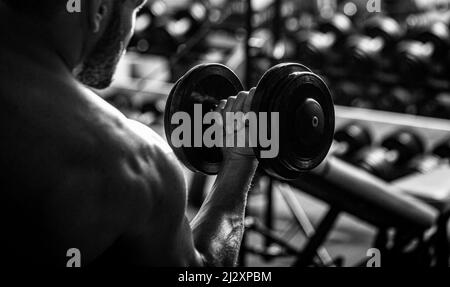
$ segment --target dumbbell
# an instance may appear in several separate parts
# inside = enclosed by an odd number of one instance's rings
[[[424,144],[421,138],[415,132],[408,130],[399,130],[390,135],[383,140],[380,146],[364,148],[356,154],[352,162],[354,164],[384,180],[389,181],[402,177],[409,172],[406,168],[407,162],[412,158],[424,153]]]
[[[398,44],[398,62],[399,72],[401,73],[406,77],[414,79],[423,77],[423,75],[431,74],[440,75],[444,72],[445,66],[442,62],[447,55],[448,50],[450,46],[450,31],[448,26],[442,22],[437,22],[432,24],[412,40],[406,40]]]
[[[440,143],[436,145],[432,152],[434,154],[442,158],[446,159],[450,161],[450,137],[448,137],[445,139]]]
[[[353,26],[351,20],[343,14],[337,13],[331,18],[320,23],[317,31],[314,31],[306,33],[299,33],[297,40],[299,44],[298,49],[299,58],[308,65],[313,65],[317,67],[323,66],[327,61],[329,57],[333,54],[333,50],[342,51],[348,38],[353,32]]]
[[[263,169],[269,174],[279,179],[287,180],[297,178],[302,172],[310,170],[318,166],[326,156],[332,144],[334,129],[334,107],[330,92],[324,81],[305,66],[293,63],[285,63],[273,67],[264,74],[258,83],[251,105],[251,111],[258,115],[262,112],[268,114],[279,113],[279,154],[274,158],[261,158],[261,153],[265,148],[258,142],[253,148],[255,155]],[[203,64],[193,68],[177,81],[167,100],[164,118],[166,136],[170,145],[181,162],[192,171],[212,175],[218,173],[223,160],[221,148],[216,147],[208,148],[202,143],[195,148],[194,138],[191,139],[191,147],[174,145],[171,139],[173,131],[179,127],[180,123],[172,124],[172,119],[175,113],[180,112],[187,113],[192,120],[195,116],[203,118],[205,114],[216,109],[220,101],[236,95],[244,88],[235,73],[225,66],[218,64]],[[194,107],[198,103],[202,108],[202,115],[194,115]],[[194,121],[190,121],[190,129],[195,130]],[[270,122],[266,134],[270,135]],[[207,128],[203,126],[202,133]]]
[[[450,138],[446,138],[441,142],[434,147],[431,152],[417,156],[407,163],[407,168],[408,173],[422,173],[424,174],[433,170],[440,166],[448,164],[450,159]]]
[[[349,106],[368,109],[372,109],[376,108],[377,99],[374,94],[371,88],[367,86],[362,85],[353,81],[343,80],[338,82],[332,86],[333,95],[335,100],[335,103],[340,105]]]
[[[429,99],[420,107],[419,112],[421,115],[431,117],[446,119],[450,119],[450,93],[446,92],[437,93],[437,94]]]
[[[395,49],[397,43],[404,34],[403,30],[397,21],[392,18],[384,16],[370,18],[365,24],[363,30],[364,35],[357,35],[350,37],[348,41],[349,53],[349,59],[354,67],[362,70],[371,71],[376,68],[386,68],[391,64],[393,52]]]
[[[411,91],[402,86],[387,87],[383,92],[383,96],[379,100],[378,106],[381,110],[394,112],[399,113],[414,114],[418,114],[418,106],[421,101],[423,96],[421,92],[415,90]]]
[[[333,155],[334,155],[345,160],[349,160],[359,151],[363,148],[372,145],[372,136],[370,130],[365,126],[359,123],[355,122],[351,122],[346,124],[342,127],[336,130],[334,137],[335,142]]]
[[[168,32],[172,37],[176,43],[180,44],[185,43],[187,39],[195,34],[200,28],[208,18],[208,11],[205,3],[201,1],[193,1],[189,6],[178,10],[173,14],[171,18],[166,25],[166,28]]]

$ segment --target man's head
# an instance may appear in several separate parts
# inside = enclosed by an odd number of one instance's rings
[[[40,21],[47,23],[46,29],[51,29],[50,34],[54,35],[54,42],[60,49],[59,54],[73,71],[74,75],[83,83],[89,86],[100,89],[108,87],[111,83],[116,67],[128,44],[134,29],[135,16],[138,9],[144,5],[147,0],[0,0],[8,5],[15,13],[32,16]],[[79,2],[82,12],[69,12],[68,5],[74,5],[74,2]]]

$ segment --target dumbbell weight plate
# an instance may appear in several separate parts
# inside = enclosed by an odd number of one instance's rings
[[[349,17],[343,14],[338,13],[331,18],[321,23],[319,29],[321,32],[326,33],[330,32],[336,35],[337,39],[335,40],[343,42],[343,38],[344,38],[351,34],[353,29],[352,21],[351,21]]]
[[[433,149],[433,153],[442,158],[449,159],[450,161],[450,137],[448,137],[440,143]]]
[[[333,141],[334,127],[334,107],[331,95],[325,82],[303,65],[291,63],[276,65],[265,73],[258,84],[252,104],[252,112],[266,112],[270,121],[270,113],[279,112],[279,154],[277,158],[261,158],[261,152],[266,149],[261,146],[259,141],[254,150],[262,168],[272,176],[285,180],[298,178],[301,172],[310,170],[318,166],[326,156]],[[269,121],[267,134],[271,135],[271,125]]]
[[[395,19],[388,17],[374,17],[369,19],[365,25],[364,29],[367,35],[371,37],[380,37],[384,39],[388,43],[386,44],[391,44],[397,41],[402,37],[403,31],[401,27]]]
[[[373,141],[369,128],[356,122],[352,122],[347,124],[343,127],[336,131],[334,138],[337,142],[342,143],[346,143],[348,146],[345,152],[344,156],[349,156],[347,155],[353,154],[363,148],[371,145]]]
[[[222,100],[226,100],[228,97],[237,95],[243,88],[242,84],[237,76],[228,68],[219,64],[204,64],[195,67],[183,76],[176,84],[171,91],[167,100],[164,119],[166,137],[169,144],[171,146],[179,160],[187,167],[194,172],[200,172],[211,175],[218,173],[221,163],[223,159],[221,149],[216,147],[210,148],[204,146],[202,141],[201,147],[194,147],[194,104],[202,104],[202,111],[201,120],[206,113],[215,109],[216,105]],[[191,147],[176,147],[171,140],[172,132],[180,125],[171,123],[172,116],[177,112],[185,112],[189,114],[191,119]],[[209,127],[203,125],[202,136],[204,131]]]
[[[425,146],[422,137],[414,131],[405,129],[403,130],[399,130],[384,140],[381,145],[388,150],[394,150],[398,152],[398,156],[397,163],[401,164],[418,155],[423,154],[425,150]]]

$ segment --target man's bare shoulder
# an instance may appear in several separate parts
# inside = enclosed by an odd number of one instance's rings
[[[4,131],[1,146],[8,149],[8,158],[2,159],[2,165],[12,161],[17,168],[17,173],[12,169],[9,177],[12,182],[21,182],[25,185],[10,190],[12,195],[16,189],[29,189],[28,194],[39,194],[42,205],[33,204],[36,211],[44,210],[48,218],[39,222],[51,225],[53,230],[59,230],[59,235],[47,235],[48,242],[52,242],[51,238],[60,238],[54,244],[63,244],[56,248],[59,255],[69,247],[78,246],[92,256],[85,254],[85,258],[94,258],[108,248],[124,234],[139,234],[146,228],[151,227],[158,231],[159,224],[148,224],[158,217],[160,225],[164,217],[180,217],[184,214],[185,194],[185,185],[183,173],[178,162],[165,141],[149,128],[127,118],[93,92],[75,83],[61,79],[48,78],[41,83],[33,82],[30,89],[26,87],[15,90],[13,94],[8,93],[8,89],[3,89],[3,95],[7,92],[10,98],[3,97],[2,115]],[[169,210],[166,214],[162,212],[166,206]]]
[[[148,127],[138,122],[126,118],[121,113],[97,96],[88,91],[86,96],[91,103],[90,107],[91,111],[87,113],[94,117],[92,126],[93,132],[97,137],[94,149],[99,153],[104,153],[105,164],[109,169],[109,173],[115,174],[128,185],[131,190],[118,192],[127,192],[125,196],[129,196],[136,201],[135,211],[146,213],[136,215],[144,220],[159,212],[162,206],[172,206],[184,214],[186,192],[184,175],[181,166],[170,147],[158,134]]]

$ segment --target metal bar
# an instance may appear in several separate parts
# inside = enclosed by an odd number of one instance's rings
[[[283,28],[282,19],[282,14],[281,16],[282,10],[281,12],[282,6],[282,0],[275,0],[273,7],[274,11],[274,15],[272,29],[273,42],[273,46],[274,48],[278,44],[281,39],[282,33],[282,26]],[[272,57],[272,62],[273,65],[278,64],[277,60]]]
[[[286,251],[292,254],[298,254],[299,250],[294,247],[281,237],[274,232],[263,225],[255,218],[251,218],[252,222],[248,227],[248,229],[256,232],[259,233],[265,237],[270,239],[273,242],[286,249]]]
[[[399,190],[385,182],[337,158],[329,157],[321,166],[317,168],[311,173],[305,173],[296,180],[287,182],[292,186],[311,195],[327,202],[329,205],[351,214],[376,226],[381,228],[392,227],[414,233],[420,234],[432,226],[437,218],[437,211],[428,205],[401,193]]]
[[[337,219],[341,211],[335,208],[330,207],[330,209],[321,222],[318,227],[315,233],[308,242],[305,248],[298,254],[298,258],[294,265],[300,267],[308,266],[308,264],[312,262],[315,255],[319,247],[323,244]]]
[[[250,89],[251,85],[252,62],[251,51],[250,42],[253,32],[253,22],[252,24],[253,19],[254,11],[253,12],[252,0],[247,0],[246,19],[246,35],[245,52],[246,56],[245,63],[245,82],[244,80],[245,89]]]
[[[273,179],[270,177],[268,177],[268,184],[266,190],[266,200],[265,221],[265,225],[269,230],[273,230],[274,217],[274,213],[273,208],[274,208],[273,203]],[[265,248],[269,248],[272,243],[272,241],[269,237],[265,237]]]
[[[437,252],[436,257],[437,263],[436,261],[436,266],[441,267],[449,267],[450,261],[450,246],[448,231],[447,229],[450,218],[450,208],[441,214],[438,220],[438,230],[436,236],[436,248]]]
[[[298,225],[303,233],[308,239],[314,236],[315,230],[304,209],[295,196],[293,191],[290,186],[287,185],[282,188],[280,186],[279,190],[282,196],[288,207],[294,216]],[[322,264],[326,266],[330,266],[334,267],[333,261],[327,250],[323,247],[319,247],[317,251],[317,255]]]

